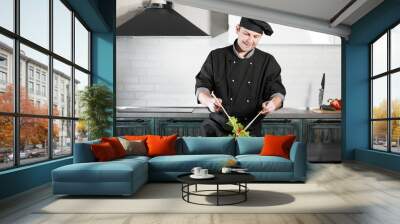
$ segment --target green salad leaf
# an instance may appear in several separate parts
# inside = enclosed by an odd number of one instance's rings
[[[244,126],[240,123],[236,117],[232,116],[230,116],[227,124],[231,126],[232,126],[232,136],[235,137],[249,137],[250,135],[250,133],[248,131],[244,130]]]

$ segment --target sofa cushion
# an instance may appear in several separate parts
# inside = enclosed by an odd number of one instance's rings
[[[262,137],[240,137],[235,139],[237,142],[236,155],[253,154],[259,154],[263,146],[264,142],[264,138]]]
[[[293,163],[289,160],[282,157],[275,156],[271,156],[249,155],[239,155],[235,157],[238,161],[241,168],[247,168],[249,172],[292,172],[293,170]]]
[[[186,155],[164,156],[154,157],[149,160],[149,170],[154,172],[155,171],[160,171],[167,172],[171,171],[180,172],[191,172],[192,167],[202,167],[208,169],[213,172],[219,171],[226,163],[229,159],[236,159],[230,155],[223,155],[209,154],[207,155]]]
[[[118,138],[125,150],[126,151],[126,155],[139,155],[143,156],[147,155],[147,151],[146,144],[144,140],[127,140],[124,138],[118,137]]]
[[[118,158],[118,157],[115,152],[115,151],[110,143],[106,142],[104,142],[97,144],[93,144],[91,145],[91,149],[96,159],[96,161],[100,161],[100,162],[104,161],[108,161],[113,160]]]
[[[112,147],[114,150],[115,154],[117,158],[121,158],[126,156],[126,152],[123,146],[117,137],[104,137],[100,139],[102,142],[106,142],[110,143]]]
[[[262,149],[260,153],[260,155],[265,156],[279,156],[288,159],[290,158],[289,153],[290,155],[290,150],[292,145],[295,140],[296,136],[294,135],[274,136],[276,135],[265,135],[264,138],[264,144]]]
[[[147,135],[138,135],[140,136],[132,135],[127,135],[123,136],[124,138],[130,141],[135,140],[139,140],[146,141],[147,137]]]
[[[155,156],[171,155],[175,155],[176,153],[176,145],[177,135],[175,134],[173,135],[168,136],[152,135],[148,135],[146,141],[148,149],[148,156],[154,157]]]
[[[52,171],[53,177],[53,181],[64,182],[128,182],[132,181],[133,172],[143,172],[143,175],[147,176],[147,174],[142,171],[146,170],[143,167],[147,166],[146,162],[140,160],[132,159],[130,161],[124,160],[119,160],[104,162],[79,163],[67,165],[56,169]]]
[[[234,155],[235,151],[235,142],[233,137],[182,137],[182,141],[178,142],[181,144],[181,154],[193,155],[206,154],[219,154]]]

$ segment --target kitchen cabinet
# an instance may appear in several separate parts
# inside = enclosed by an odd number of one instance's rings
[[[307,147],[307,153],[308,161],[313,162],[341,162],[341,124],[340,120],[332,119],[317,119],[315,120],[305,120],[304,124],[305,136]]]
[[[200,136],[200,124],[202,123],[203,119],[193,118],[194,119],[186,118],[159,118],[161,119],[157,119],[156,126],[157,133],[160,135],[167,135],[178,134],[178,136]]]
[[[152,118],[130,118],[126,120],[117,120],[116,125],[116,134],[117,136],[130,135],[138,135],[155,134],[155,126],[154,119]]]
[[[301,119],[264,119],[262,123],[262,134],[264,135],[268,134],[273,135],[286,135],[290,134],[292,135],[296,135],[296,139],[301,140],[299,141],[303,140],[302,129],[302,123]]]
[[[282,115],[282,117],[274,118],[264,118],[262,125],[262,134],[282,135],[291,134],[296,135],[298,140],[306,143],[308,161],[313,162],[341,162],[341,119],[336,117],[332,118],[328,117],[333,115],[316,115],[322,118],[314,118],[298,116],[294,116],[287,118],[287,115]],[[186,136],[200,136],[200,126],[202,122],[208,115],[206,114],[196,114],[193,116],[182,116],[182,113],[178,113],[167,116],[163,113],[157,114],[148,114],[147,117],[123,117],[117,118],[116,135],[144,135],[148,134],[163,135],[169,135],[177,133],[179,137]]]

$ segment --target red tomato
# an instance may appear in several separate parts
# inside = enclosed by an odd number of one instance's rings
[[[335,110],[341,110],[342,106],[342,103],[340,99],[333,99],[335,100],[329,99],[328,101],[333,108],[335,108]]]

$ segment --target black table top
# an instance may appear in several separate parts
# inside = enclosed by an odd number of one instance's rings
[[[246,183],[251,182],[255,180],[254,176],[248,173],[225,173],[227,174],[219,173],[211,173],[216,177],[209,179],[194,179],[189,176],[193,173],[188,173],[186,174],[178,175],[177,180],[183,183],[190,184],[227,184]]]

